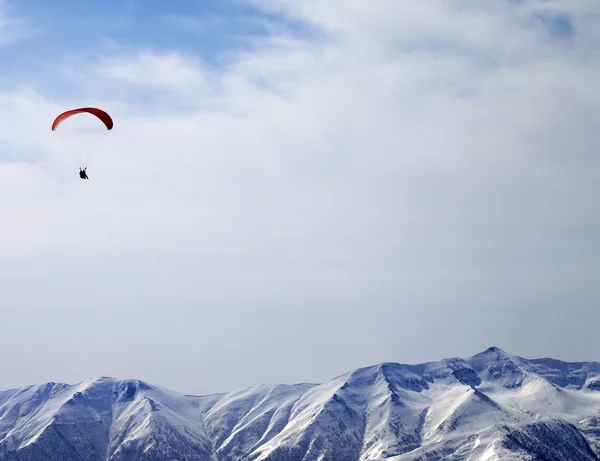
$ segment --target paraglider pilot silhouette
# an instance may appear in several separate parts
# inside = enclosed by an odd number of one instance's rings
[[[81,179],[85,179],[85,180],[89,179],[86,172],[87,168],[88,167],[82,166],[80,166],[80,170],[79,175]]]
[[[74,115],[82,113],[87,113],[91,114],[95,116],[106,126],[107,130],[111,130],[113,127],[113,121],[109,114],[102,110],[97,108],[89,107],[80,108],[67,111],[59,115],[54,121],[52,125],[52,132],[66,119]],[[80,165],[79,170],[80,168],[79,175],[82,180],[86,180],[89,179],[87,175],[87,166],[83,165]]]

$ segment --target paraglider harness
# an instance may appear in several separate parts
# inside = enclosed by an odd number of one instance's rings
[[[89,179],[86,172],[87,167],[85,166],[80,166],[80,170],[79,175],[81,179],[85,179],[85,180]]]

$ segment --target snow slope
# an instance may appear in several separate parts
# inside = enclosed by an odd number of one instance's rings
[[[417,365],[386,363],[353,371],[321,384],[260,386],[235,392],[196,397],[182,395],[135,380],[95,379],[75,385],[53,383],[0,392],[0,461],[72,460],[110,461],[237,460],[260,461],[395,461],[438,460],[473,461],[517,460],[600,460],[600,363],[568,363],[548,358],[529,360],[510,355],[497,348],[491,348],[470,358],[453,358]]]
[[[72,386],[52,383],[41,386],[32,386],[22,390],[5,392],[0,397],[0,459],[20,460],[55,459],[115,460],[144,459],[178,459],[182,460],[211,459],[212,445],[205,432],[202,419],[197,408],[197,401],[134,380],[118,381],[108,378],[99,378]]]

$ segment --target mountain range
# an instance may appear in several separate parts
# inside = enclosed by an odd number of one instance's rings
[[[414,365],[384,363],[355,370],[321,384],[265,385],[233,392],[200,396],[184,395],[137,380],[120,380],[102,377],[75,384],[50,383],[0,392],[0,460],[5,461],[338,461],[409,461],[424,460],[475,461],[515,460],[574,461],[600,460],[600,362],[566,362],[549,358],[525,359],[492,347],[469,358],[454,358]]]

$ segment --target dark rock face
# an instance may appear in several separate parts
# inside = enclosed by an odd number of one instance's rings
[[[511,429],[503,441],[503,446],[511,451],[519,453],[525,453],[537,460],[558,461],[569,460],[594,461],[599,459],[590,446],[588,440],[572,425],[559,421],[534,423],[517,429]]]

